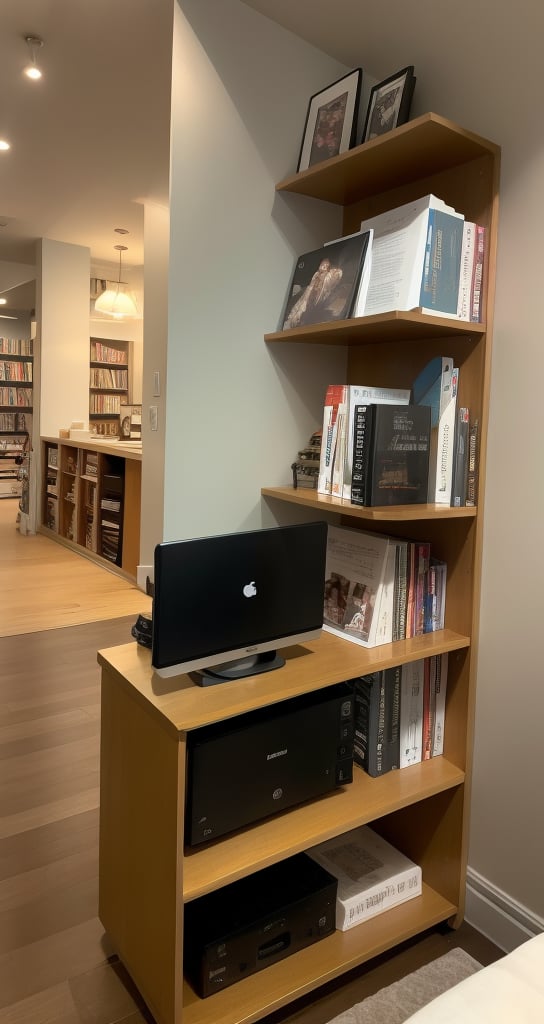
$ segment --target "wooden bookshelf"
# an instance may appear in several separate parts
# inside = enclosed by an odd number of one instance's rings
[[[369,650],[324,633],[319,640],[287,650],[283,669],[220,687],[196,688],[187,676],[161,681],[151,670],[149,652],[133,643],[101,652],[102,692],[100,875],[99,915],[115,947],[159,1024],[249,1024],[430,927],[446,920],[455,927],[463,920],[478,636],[486,445],[497,230],[498,146],[430,113],[365,144],[282,181],[276,189],[343,205],[343,234],[357,231],[361,220],[432,192],[487,229],[484,323],[470,324],[411,311],[267,334],[265,344],[320,343],[346,347],[348,382],[407,388],[432,355],[448,354],[460,369],[459,405],[468,405],[481,426],[478,508],[460,509],[431,505],[365,509],[303,489],[273,486],[261,490],[265,502],[304,507],[334,522],[431,542],[433,553],[449,564],[445,629]],[[187,734],[194,729],[361,675],[445,652],[449,654],[444,755],[373,780],[357,769],[353,784],[195,850],[184,847],[185,753]],[[183,904],[362,823],[368,823],[423,868],[423,894],[345,933],[340,932],[202,1001],[182,978]]]
[[[40,530],[48,533],[61,542],[73,546],[93,559],[135,580],[139,559],[141,466],[141,446],[119,445],[112,441],[75,441],[64,439],[42,438],[42,519]]]
[[[132,351],[132,342],[91,337],[90,342],[89,414],[89,419],[92,431],[99,436],[115,438],[119,436],[120,418],[120,404],[129,402],[131,393]]]

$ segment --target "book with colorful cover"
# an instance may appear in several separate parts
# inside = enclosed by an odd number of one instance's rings
[[[365,647],[371,647],[390,642],[392,638],[394,603],[394,580],[396,557],[396,538],[357,529],[328,526],[324,605],[324,629],[340,637]]]
[[[320,463],[317,489],[319,493],[332,494],[332,484],[335,461],[339,458],[338,447],[340,426],[339,419],[345,399],[345,385],[335,385],[331,384],[327,388],[324,404],[323,416],[322,439],[320,454]]]

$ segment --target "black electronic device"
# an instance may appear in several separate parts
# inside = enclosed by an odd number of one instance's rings
[[[280,667],[285,662],[276,649],[319,637],[322,628],[327,526],[323,521],[186,540],[161,542],[155,548],[152,642],[152,666],[159,676],[168,677],[187,672],[200,672],[196,682],[207,685]]]
[[[185,842],[191,846],[198,845],[300,803],[320,796],[352,781],[353,773],[354,697],[352,683],[344,682],[189,732],[187,739],[187,772]]]
[[[323,938],[335,931],[337,879],[306,855],[300,853],[186,904],[184,927],[184,965],[186,976],[203,999]]]

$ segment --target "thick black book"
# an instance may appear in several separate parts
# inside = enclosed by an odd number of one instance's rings
[[[367,675],[356,680],[354,689],[355,707],[354,762],[372,777],[377,777],[399,767],[400,697],[401,667],[397,666],[392,668]]]
[[[355,406],[354,420],[351,500],[353,504],[365,506],[396,505],[423,503],[427,501],[431,423],[431,410],[429,406],[368,404]]]

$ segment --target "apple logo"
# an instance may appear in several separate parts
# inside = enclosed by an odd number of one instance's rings
[[[257,593],[257,591],[254,580],[249,583],[243,587],[243,593],[244,597],[249,598],[254,597]]]

